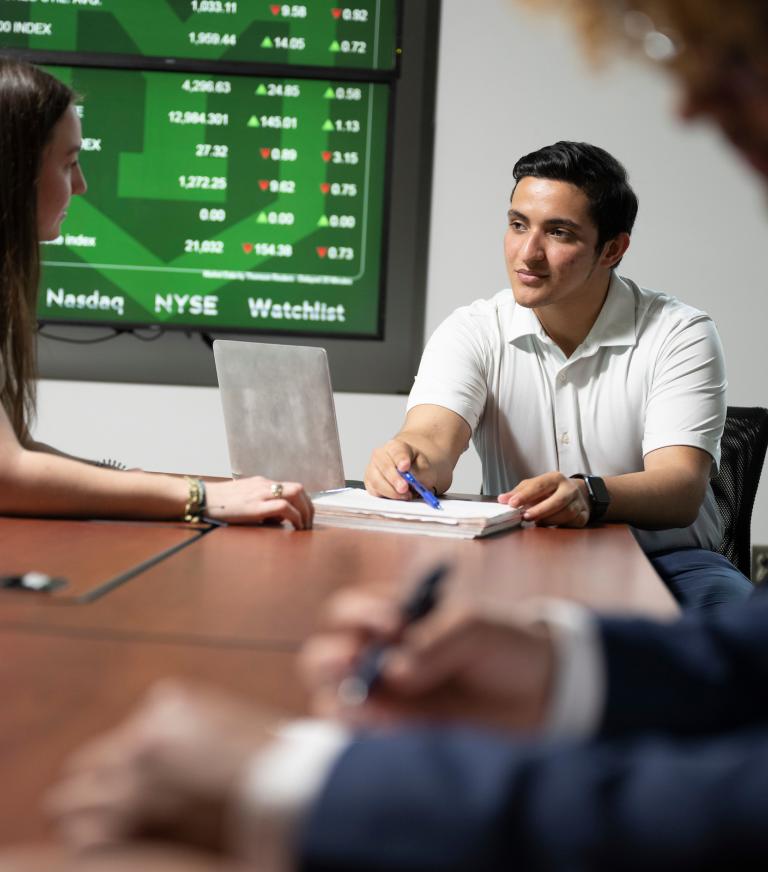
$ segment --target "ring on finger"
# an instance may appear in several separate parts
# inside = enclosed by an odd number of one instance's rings
[[[283,483],[276,482],[271,484],[270,493],[273,498],[281,498],[283,495]]]

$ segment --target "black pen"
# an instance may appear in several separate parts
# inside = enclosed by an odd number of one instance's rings
[[[362,654],[356,670],[341,681],[337,693],[340,702],[346,706],[358,706],[365,702],[379,681],[385,656],[393,646],[393,642],[375,642],[366,648]],[[401,607],[402,627],[415,623],[430,613],[437,604],[440,584],[451,568],[446,564],[440,564],[424,577],[407,598]]]

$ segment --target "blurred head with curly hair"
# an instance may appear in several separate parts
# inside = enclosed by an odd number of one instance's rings
[[[681,88],[680,114],[687,119],[706,117],[716,122],[730,141],[755,169],[768,180],[768,2],[763,0],[651,0],[526,0],[528,6],[565,11],[576,23],[592,59],[602,59],[610,51],[633,51],[651,61],[662,64],[675,76]]]

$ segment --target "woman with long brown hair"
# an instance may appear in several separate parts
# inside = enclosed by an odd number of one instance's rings
[[[40,267],[39,242],[57,239],[71,196],[85,193],[86,183],[78,161],[82,134],[73,91],[44,71],[14,59],[0,57],[0,514],[201,520],[203,516],[235,523],[258,523],[269,519],[290,521],[298,530],[312,526],[312,503],[299,483],[276,483],[260,477],[204,484],[199,480],[138,472],[127,473],[103,468],[71,458],[34,442],[29,432],[35,409],[36,348],[35,315]]]

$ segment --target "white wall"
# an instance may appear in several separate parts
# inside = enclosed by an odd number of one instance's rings
[[[40,383],[37,437],[65,451],[97,460],[110,458],[149,470],[227,476],[230,470],[221,408],[217,388],[120,384],[46,380]],[[348,478],[361,478],[375,440],[395,432],[404,416],[406,396],[337,394],[335,398],[345,471]],[[476,491],[480,481],[479,468],[470,490]]]
[[[559,139],[584,139],[607,148],[626,164],[641,204],[632,246],[621,270],[643,285],[665,290],[710,312],[718,325],[728,357],[730,405],[768,405],[762,358],[764,268],[760,254],[768,245],[768,219],[763,188],[710,127],[681,127],[672,116],[674,96],[666,78],[639,63],[619,60],[595,75],[588,69],[569,30],[556,19],[520,10],[512,0],[483,0],[482,4],[443,0],[426,330],[430,331],[456,306],[505,286],[501,245],[513,163],[521,154]],[[114,456],[144,468],[226,473],[227,463],[218,399],[213,389],[53,382],[41,384],[38,436],[63,448],[93,456]],[[360,478],[371,447],[396,430],[404,408],[404,397],[336,395],[347,476]],[[753,542],[768,542],[768,487],[762,487],[753,521]],[[476,491],[480,476],[477,457],[467,456],[456,473],[455,489]]]

